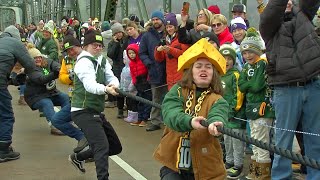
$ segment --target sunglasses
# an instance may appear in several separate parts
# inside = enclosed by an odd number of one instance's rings
[[[94,49],[101,48],[99,49],[103,48],[103,45],[102,44],[94,43],[92,44],[91,44]]]
[[[200,13],[202,14],[198,14],[197,17],[199,18],[204,16],[206,14]]]
[[[223,23],[218,23],[216,24],[212,24],[212,28],[217,28],[223,25],[221,24]]]

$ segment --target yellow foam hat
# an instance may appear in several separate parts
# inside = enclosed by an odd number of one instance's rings
[[[207,39],[203,38],[197,42],[186,50],[178,59],[178,71],[182,71],[185,69],[190,68],[190,67],[194,62],[200,58],[205,58],[209,60],[217,70],[218,71],[220,75],[224,75],[226,72],[226,61],[225,59],[215,47],[210,43],[209,43]]]

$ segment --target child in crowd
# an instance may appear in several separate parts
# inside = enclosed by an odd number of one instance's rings
[[[241,53],[246,62],[239,78],[239,87],[242,93],[244,93],[246,97],[246,117],[252,121],[250,121],[251,137],[268,144],[271,141],[269,136],[270,130],[269,126],[273,123],[274,113],[270,105],[270,90],[267,85],[266,74],[265,72],[268,61],[264,58],[260,58],[263,53],[263,48],[261,45],[262,39],[258,32],[253,28],[249,28],[246,36],[240,46]],[[257,147],[253,145],[252,149],[254,154],[251,156],[250,171],[247,177],[249,179],[271,179],[270,174],[271,165],[270,152],[266,150]]]
[[[228,121],[225,126],[232,129],[234,131],[241,134],[245,133],[246,122],[234,118],[245,118],[244,115],[243,100],[244,96],[240,91],[238,86],[238,82],[240,74],[238,70],[235,66],[236,60],[236,51],[231,44],[223,44],[220,48],[220,52],[226,60],[226,74],[221,77],[222,85],[224,92],[223,98],[229,103],[229,108]],[[231,179],[236,179],[241,175],[243,167],[244,161],[244,149],[245,143],[242,141],[227,135],[224,135],[224,141],[226,153],[226,159],[225,166],[227,170],[227,177]]]
[[[152,94],[150,88],[151,87],[147,80],[148,76],[148,71],[146,67],[142,62],[138,54],[139,48],[140,47],[136,44],[130,44],[126,49],[128,57],[129,57],[130,61],[129,65],[130,67],[130,71],[132,79],[132,82],[138,91],[137,96],[147,99],[151,101],[152,99]],[[139,102],[138,105],[138,121],[130,124],[130,125],[143,127],[146,126],[146,122],[150,116],[151,106],[141,102]]]
[[[124,52],[123,50],[123,61],[125,65],[126,66],[122,69],[120,81],[120,90],[131,93],[135,95],[137,94],[136,90],[133,84],[132,83],[132,79],[130,71],[129,63],[130,61],[127,55],[126,49]],[[125,121],[131,123],[136,122],[138,121],[137,102],[134,100],[130,98],[126,98],[126,102],[128,113],[128,114],[127,118],[124,118]]]
[[[246,23],[242,17],[237,17],[233,19],[232,18],[231,23],[230,30],[233,36],[234,40],[234,42],[232,42],[232,46],[236,49],[236,53],[237,57],[236,58],[236,62],[235,67],[240,71],[241,71],[245,63],[240,51],[240,45],[243,39],[245,38],[247,29]]]

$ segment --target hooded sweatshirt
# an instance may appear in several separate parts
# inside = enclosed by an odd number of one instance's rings
[[[139,51],[139,46],[136,44],[130,44],[126,50],[129,55],[128,50],[132,50],[136,53],[136,57],[135,59],[131,59],[128,55],[128,57],[130,60],[129,66],[133,84],[136,85],[137,83],[137,78],[145,77],[145,79],[146,79],[148,75],[148,71],[146,67],[142,62],[140,58],[138,53]]]

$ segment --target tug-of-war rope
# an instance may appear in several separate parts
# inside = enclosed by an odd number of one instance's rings
[[[258,140],[250,137],[244,134],[235,132],[228,128],[224,127],[217,127],[219,132],[248,143],[252,144],[258,147],[269,151],[277,154],[304,165],[320,170],[320,163],[317,161],[306,156],[302,156],[301,154],[295,153],[286,149],[280,148],[275,146],[271,144],[265,143]],[[121,95],[135,100],[152,106],[156,108],[157,108],[161,109],[161,105],[140,97],[134,95],[123,91],[118,89],[115,90]],[[264,125],[270,128],[292,132],[302,133],[305,134],[317,136],[320,136],[319,134],[310,133],[298,131],[290,130]],[[209,124],[205,121],[201,121],[201,124],[207,128]],[[237,119],[245,121],[249,121],[247,120],[241,119],[237,118]]]

